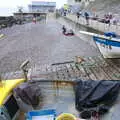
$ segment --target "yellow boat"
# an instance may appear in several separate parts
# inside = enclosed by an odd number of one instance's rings
[[[15,120],[17,115],[19,114],[19,108],[17,104],[17,102],[14,96],[12,90],[13,92],[13,89],[19,85],[21,83],[25,82],[25,79],[17,79],[13,80],[6,80],[0,81],[0,120]]]
[[[41,110],[42,109],[56,109],[56,111],[58,115],[62,112],[66,112],[69,113],[69,112],[73,114],[78,116],[78,113],[74,107],[74,98],[75,100],[74,92],[73,88],[74,82],[70,81],[58,80],[37,80],[36,82],[37,86],[39,84],[40,89],[42,92],[42,96],[44,97],[40,100],[42,100],[38,106],[37,109]],[[17,87],[22,83],[27,82],[27,77],[26,70],[22,67],[25,67],[25,64],[29,62],[27,61],[25,61],[21,66],[22,70],[23,69],[24,77],[23,79],[4,80],[0,81],[0,120],[25,120],[25,116],[26,112],[21,109],[22,108],[18,102],[18,98],[16,98],[15,92],[12,90]],[[30,80],[32,81],[29,83],[34,83],[35,81]],[[24,106],[25,105],[24,102],[22,106]]]

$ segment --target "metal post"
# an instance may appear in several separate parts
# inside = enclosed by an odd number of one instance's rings
[[[20,67],[22,69],[24,77],[26,81],[28,80],[27,73],[28,73],[27,66],[29,64],[29,60],[27,60],[23,62]]]

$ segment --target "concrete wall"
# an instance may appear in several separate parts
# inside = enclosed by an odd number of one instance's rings
[[[110,26],[107,24],[99,22],[95,20],[89,20],[89,25],[86,25],[86,21],[84,17],[80,17],[78,20],[77,17],[74,15],[67,15],[66,18],[71,20],[76,23],[83,25],[86,27],[88,27],[99,31],[106,32],[115,32],[120,35],[120,25],[119,24],[117,25],[110,25]]]

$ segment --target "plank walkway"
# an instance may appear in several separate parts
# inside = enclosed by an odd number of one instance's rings
[[[66,80],[73,81],[77,79],[87,80],[91,79],[92,80],[119,80],[120,78],[120,59],[105,59],[101,56],[97,56],[99,57],[85,57],[83,62],[79,64],[75,64],[75,62],[73,61],[69,61],[62,63],[57,63],[50,65],[44,64],[46,65],[36,65],[29,70],[29,79],[36,80],[61,80],[65,81]],[[2,78],[7,79],[12,79],[23,78],[23,74],[22,71],[17,71],[15,72],[11,72],[3,74],[2,73]]]
[[[84,58],[85,61],[80,64],[76,64],[73,62],[72,61],[67,63],[68,62],[54,64],[52,65],[48,65],[38,66],[38,69],[37,67],[32,69],[30,79],[35,80],[45,79],[58,80],[68,80],[72,81],[77,79],[88,80],[90,79],[95,80],[119,80],[120,78],[120,59],[105,59],[101,56],[97,56],[99,57],[88,57]]]

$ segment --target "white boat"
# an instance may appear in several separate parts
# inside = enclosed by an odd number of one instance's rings
[[[112,32],[107,32],[103,34],[105,35],[101,35],[89,32],[83,31],[79,31],[80,33],[88,35],[93,36],[93,39],[98,47],[100,51],[104,58],[120,58],[120,36],[119,36]]]

